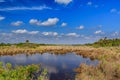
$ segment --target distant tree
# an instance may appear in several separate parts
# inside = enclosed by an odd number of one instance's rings
[[[6,44],[2,42],[1,44],[3,45]]]
[[[104,40],[107,40],[107,37],[105,37]]]
[[[26,40],[26,43],[29,43],[29,40]]]
[[[103,46],[101,47],[110,46],[119,46],[120,44],[120,39],[118,38],[113,39],[109,39],[106,37],[103,39],[101,39],[94,43],[92,44],[95,46]]]

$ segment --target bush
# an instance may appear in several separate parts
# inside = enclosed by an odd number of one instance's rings
[[[26,66],[15,66],[15,68],[12,68],[12,65],[10,63],[6,63],[6,64],[4,67],[3,64],[4,63],[0,62],[0,80],[44,80],[45,77],[46,79],[47,80],[47,76],[45,75],[47,75],[47,71],[45,70],[42,71],[39,75],[40,76],[36,76],[36,73],[37,75],[40,71],[40,65],[36,65],[34,64]]]

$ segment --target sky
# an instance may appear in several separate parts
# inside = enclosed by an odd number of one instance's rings
[[[27,40],[34,43],[59,44],[77,44],[92,43],[100,39],[105,37],[112,38],[120,38],[120,0],[0,0],[0,43],[4,42],[5,43],[15,43],[24,42]]]

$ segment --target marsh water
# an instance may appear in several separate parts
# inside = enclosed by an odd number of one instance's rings
[[[86,63],[88,65],[92,65],[94,66],[98,64],[98,60],[91,60],[88,58],[83,58],[82,56],[78,55],[74,54],[76,53],[59,54],[58,55],[54,54],[47,53],[41,54],[38,53],[29,55],[23,54],[19,54],[11,56],[0,56],[0,61],[4,62],[5,63],[9,62],[10,63],[13,65],[22,65],[37,64],[42,64],[43,67],[47,69],[50,77],[49,77],[50,79],[48,80],[74,80],[76,72],[75,74],[74,70],[76,68],[78,68],[81,63]]]

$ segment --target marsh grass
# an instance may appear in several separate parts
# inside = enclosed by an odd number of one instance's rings
[[[99,59],[100,63],[96,66],[92,67],[94,66],[89,66],[85,64],[84,63],[80,65],[80,67],[75,69],[76,73],[77,71],[76,80],[120,80],[120,58],[119,47],[110,47],[108,48],[109,47],[102,49],[105,51],[98,50],[99,53],[95,53],[98,55],[94,57],[98,59]],[[93,51],[92,53],[94,53]]]
[[[51,46],[39,46],[32,48],[34,47],[26,47],[10,46],[5,46],[0,47],[0,55],[14,55],[23,53],[28,54],[33,54],[38,53],[42,54],[46,52],[52,53],[57,55],[61,54],[65,54],[70,52],[74,52],[78,55],[82,55],[84,57],[89,57],[91,59],[97,59],[99,60],[99,64],[98,65],[94,67],[95,66],[89,66],[85,64],[81,64],[79,68],[75,69],[76,73],[77,71],[76,80],[120,80],[120,47],[100,47],[96,48],[91,46],[53,46],[49,45]]]

